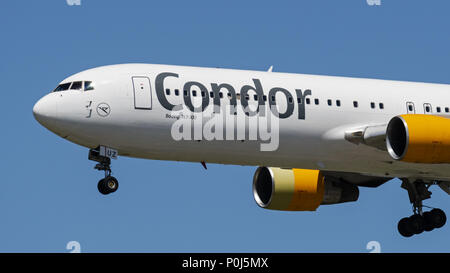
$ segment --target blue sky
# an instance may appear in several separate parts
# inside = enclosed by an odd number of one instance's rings
[[[39,125],[32,116],[32,107],[36,101],[54,88],[63,78],[85,69],[108,64],[136,62],[265,70],[274,64],[274,71],[445,83],[449,83],[450,46],[448,1],[381,1],[381,6],[368,6],[365,0],[333,1],[160,1],[116,1],[82,0],[81,6],[68,6],[65,0],[37,1],[5,1],[0,9],[2,102],[0,110],[3,125],[0,137],[2,144],[0,206],[0,252],[67,252],[66,245],[69,241],[79,241],[82,252],[365,252],[368,241],[380,241],[382,252],[449,252],[449,226],[407,239],[402,238],[396,231],[397,220],[412,213],[407,194],[396,179],[376,189],[361,189],[360,200],[354,203],[320,207],[317,212],[277,212],[260,209],[254,202],[251,192],[251,182],[255,167],[209,165],[206,172],[200,164],[121,158],[113,163],[114,174],[120,181],[120,188],[116,193],[106,197],[99,194],[96,185],[102,174],[93,169],[94,163],[87,160],[87,150],[58,137]],[[432,200],[425,203],[448,211],[448,196],[439,189],[434,187]]]

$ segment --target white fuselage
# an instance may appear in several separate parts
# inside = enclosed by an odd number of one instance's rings
[[[393,116],[408,113],[450,115],[446,110],[450,105],[450,85],[352,78],[224,69],[144,64],[126,64],[101,67],[84,71],[69,77],[61,82],[93,81],[95,88],[89,91],[71,90],[50,93],[40,100],[33,109],[39,122],[58,135],[78,144],[92,148],[101,145],[117,149],[120,155],[151,159],[278,167],[313,169],[357,173],[373,176],[388,177],[407,177],[429,179],[450,180],[450,166],[446,164],[413,164],[393,160],[387,152],[367,145],[351,143],[344,138],[345,132],[368,126],[386,125]],[[186,100],[198,109],[202,104],[212,106],[215,102],[221,106],[233,104],[228,95],[230,88],[221,88],[222,97],[216,96],[218,87],[226,85],[242,96],[236,99],[237,119],[246,117],[242,105],[248,103],[250,111],[254,111],[263,104],[269,106],[272,94],[276,96],[276,107],[283,117],[277,117],[279,124],[279,146],[273,151],[261,151],[261,140],[251,140],[247,137],[224,140],[174,140],[172,128],[180,112],[169,107],[180,105],[186,109]],[[222,109],[221,115],[234,115]],[[248,101],[245,97],[243,90],[248,90]],[[203,113],[190,113],[193,118]],[[185,88],[191,96],[185,97]],[[253,129],[246,126],[247,133]],[[260,91],[266,98],[265,102],[261,96]],[[202,98],[202,90],[207,92]],[[193,96],[192,91],[196,91],[197,95]]]

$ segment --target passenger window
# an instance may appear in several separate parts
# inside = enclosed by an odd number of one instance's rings
[[[303,103],[301,98],[297,98],[297,102],[300,104],[302,104]]]
[[[379,103],[379,107],[380,109],[384,109],[384,104],[383,103]]]
[[[370,105],[373,110],[375,107],[375,103],[373,102],[371,102]]]
[[[195,98],[197,96],[197,92],[198,91],[194,90],[193,89],[192,94]]]
[[[293,102],[293,98],[292,97],[288,97],[288,102],[292,104]]]
[[[436,107],[436,110],[439,114],[441,111],[441,107]]]
[[[94,90],[94,83],[93,85],[92,81],[85,81],[85,86],[84,90],[87,91]]]
[[[356,108],[358,107],[358,102],[357,101],[353,101],[353,105],[355,109]]]
[[[201,96],[203,97],[207,96],[206,95],[204,91],[201,91]]]
[[[62,84],[58,85],[58,87],[52,92],[57,92],[64,91],[68,90],[71,84],[72,83],[64,83],[66,84]]]
[[[170,95],[170,89],[166,89],[166,95]]]
[[[336,104],[339,108],[341,105],[341,101],[340,100],[336,100]]]
[[[447,107],[445,107],[445,112],[448,113],[449,112],[449,108]]]
[[[70,89],[73,90],[81,90],[82,88],[82,81],[76,81],[75,83],[74,81]]]
[[[258,99],[258,95],[254,95],[254,100],[257,101]]]
[[[306,98],[306,104],[310,104],[310,98]]]
[[[317,99],[314,100],[316,105],[319,105],[319,99],[315,98]]]
[[[213,98],[214,98],[214,92],[211,91],[210,93],[210,97]]]
[[[332,106],[332,101],[333,100],[329,99],[328,98],[327,103],[329,106]]]
[[[179,96],[179,90],[177,89],[176,88],[174,92],[176,96]]]
[[[223,93],[221,91],[219,94],[219,98],[223,98]]]
[[[267,101],[267,96],[265,95],[263,95],[263,101]]]

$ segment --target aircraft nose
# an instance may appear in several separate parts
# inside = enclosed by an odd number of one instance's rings
[[[34,105],[33,110],[33,114],[36,120],[42,125],[46,127],[50,127],[53,122],[57,117],[57,105],[55,100],[48,96],[46,96],[42,98]]]

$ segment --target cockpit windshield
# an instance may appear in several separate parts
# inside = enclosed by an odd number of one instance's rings
[[[84,91],[94,90],[94,86],[93,82],[89,81],[87,81],[86,80],[85,85]]]
[[[92,81],[74,81],[76,82],[63,83],[59,85],[55,88],[53,92],[58,92],[70,90],[82,90],[87,91],[94,90],[94,85]],[[83,87],[83,82],[84,84],[84,90]]]
[[[81,90],[83,85],[83,82],[81,81],[76,81],[78,82],[73,82],[70,89],[73,90]]]
[[[62,84],[58,85],[58,87],[53,91],[55,92],[64,91],[68,90],[71,84],[72,83],[66,83]]]

